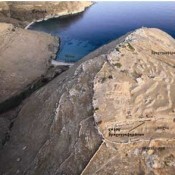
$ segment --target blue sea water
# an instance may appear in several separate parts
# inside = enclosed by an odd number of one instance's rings
[[[163,30],[168,33],[175,38],[175,2],[97,2],[92,6],[82,13],[72,16],[64,17],[36,23],[29,27],[32,30],[43,31],[51,34],[55,36],[59,36],[61,39],[61,43],[60,50],[57,55],[57,60],[68,62],[75,62],[82,58],[90,52],[107,43],[129,32],[141,27],[155,27]]]

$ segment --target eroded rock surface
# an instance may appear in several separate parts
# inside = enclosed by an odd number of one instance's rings
[[[20,96],[21,93],[31,88],[32,84],[38,79],[45,75],[51,65],[51,60],[54,59],[58,48],[58,39],[48,34],[37,32],[25,30],[18,28],[14,27],[13,25],[4,23],[0,23],[0,113],[6,111],[11,105],[15,104],[19,100],[15,101],[16,96]],[[12,102],[8,101],[12,98]]]
[[[37,20],[41,20],[50,18],[55,17],[73,14],[78,13],[83,11],[93,3],[89,1],[82,1],[84,2],[78,1],[70,1],[63,2],[65,1],[59,2],[60,1],[56,2],[0,2],[0,21],[3,22],[7,22],[12,23],[16,26],[20,26],[23,27],[27,26],[30,22]]]
[[[10,135],[9,141],[5,143],[0,153],[0,168],[1,174],[10,175],[14,174],[37,175],[64,175],[134,175],[174,175],[175,169],[175,126],[175,97],[173,91],[174,90],[175,60],[173,54],[153,54],[152,51],[161,52],[174,51],[175,47],[175,40],[165,33],[157,29],[152,29],[142,28],[119,40],[102,47],[76,64],[25,100],[18,114]]]
[[[174,94],[175,84],[175,54],[153,54],[152,51],[160,52],[175,51],[175,40],[163,32],[157,29],[148,29],[144,28],[134,32],[127,37],[124,42],[117,46],[115,50],[108,54],[107,59],[103,66],[94,79],[94,93],[93,104],[95,109],[95,120],[98,124],[98,127],[104,138],[104,142],[82,174],[114,174],[118,175],[139,174],[168,174],[174,175],[175,169],[175,139],[175,98]],[[167,157],[171,158],[170,163],[167,164]]]
[[[73,67],[66,72],[56,78],[47,85],[35,93],[29,98],[26,101],[18,115],[11,133],[10,140],[6,144],[1,152],[0,165],[1,173],[9,174],[13,174],[17,173],[22,174],[40,174],[44,175],[57,174],[69,174],[73,175],[80,174],[83,169],[98,148],[101,142],[101,137],[98,133],[94,120],[93,115],[92,96],[93,98],[93,81],[94,77],[104,62],[103,56],[89,60],[88,60],[81,64]]]

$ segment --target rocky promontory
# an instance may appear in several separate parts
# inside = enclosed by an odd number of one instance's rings
[[[44,76],[48,70],[51,66],[51,60],[55,58],[58,47],[58,40],[57,38],[45,33],[26,30],[19,28],[14,27],[12,24],[0,23],[0,77],[1,81],[0,86],[0,113],[6,110],[10,105],[14,105],[15,102],[16,104],[15,97],[20,96],[21,93],[28,89],[32,88],[34,82]],[[10,102],[13,97],[14,100]]]
[[[171,36],[158,29],[150,28],[141,28],[101,48],[90,54],[74,65],[68,70],[34,93],[23,102],[12,127],[8,141],[5,142],[0,153],[0,173],[6,175],[22,174],[29,175],[106,175],[144,175],[174,175],[175,169],[175,131],[174,127],[175,123],[175,97],[173,92],[175,85],[174,79],[175,73],[175,61],[174,57],[175,41]]]
[[[12,2],[0,2],[0,22],[6,22],[14,24],[15,26],[26,27],[29,23],[34,22],[38,20],[45,20],[51,18],[74,14],[82,12],[88,7],[92,5],[92,2],[88,1],[69,1],[47,2],[37,1],[39,2],[16,2],[10,1]]]

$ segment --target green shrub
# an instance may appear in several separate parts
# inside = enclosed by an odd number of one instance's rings
[[[128,46],[130,50],[134,51],[135,50],[133,46],[129,43],[128,42]]]
[[[119,68],[123,65],[121,63],[117,63],[113,65],[116,66]]]

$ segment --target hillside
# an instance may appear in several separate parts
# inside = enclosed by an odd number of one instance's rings
[[[39,20],[45,20],[49,18],[57,17],[66,15],[70,15],[82,12],[88,7],[93,4],[91,3],[93,2],[86,1],[80,2],[82,1],[75,1],[47,2],[42,1],[40,2],[17,2],[10,1],[12,2],[0,2],[0,22],[7,22],[19,27],[25,27],[30,23]]]
[[[1,174],[11,175],[15,174],[38,175],[58,175],[62,174],[71,175],[104,175],[108,174],[123,175],[144,175],[174,175],[175,165],[175,139],[174,141],[175,131],[174,127],[175,121],[175,97],[173,92],[175,85],[174,79],[175,71],[175,61],[174,57],[175,41],[173,38],[161,30],[152,28],[141,28],[103,47],[88,55],[65,72],[34,93],[28,98],[22,104],[10,133],[9,139],[3,146],[1,150],[0,165],[0,170]]]

